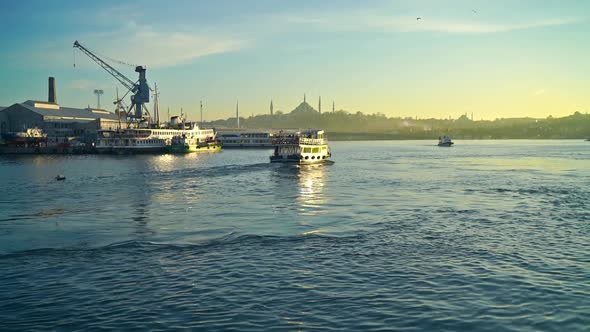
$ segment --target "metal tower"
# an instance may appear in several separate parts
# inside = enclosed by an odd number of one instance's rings
[[[101,109],[100,100],[101,95],[105,94],[103,93],[105,92],[101,89],[96,89],[92,92],[97,95],[97,109]]]

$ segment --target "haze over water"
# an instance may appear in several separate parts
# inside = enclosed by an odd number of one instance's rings
[[[0,197],[0,319],[2,330],[115,328],[164,329],[312,330],[317,329],[377,330],[584,331],[590,324],[590,258],[590,151],[586,142],[576,141],[466,141],[452,148],[439,148],[426,141],[332,143],[334,165],[301,168],[268,164],[268,150],[227,150],[215,155],[157,156],[68,156],[0,157],[0,181],[4,188]],[[58,172],[68,176],[64,183],[52,180]]]

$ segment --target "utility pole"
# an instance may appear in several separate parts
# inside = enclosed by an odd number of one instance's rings
[[[239,101],[237,101],[236,106],[236,112],[237,126],[238,130],[240,127],[239,110]]]
[[[105,93],[104,92],[102,89],[95,89],[93,93],[97,95],[97,109],[99,109],[101,108],[100,103],[100,96]]]
[[[200,102],[200,125],[202,128],[203,124],[203,104],[201,100]]]

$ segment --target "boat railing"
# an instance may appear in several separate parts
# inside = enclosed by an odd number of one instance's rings
[[[299,140],[300,138],[296,136],[275,136],[270,142],[274,145],[297,145],[299,144]]]
[[[320,138],[308,138],[302,137],[299,139],[300,143],[300,144],[315,145],[321,145],[325,144],[325,140]]]
[[[321,138],[311,138],[296,136],[276,136],[270,141],[274,145],[297,145],[301,144],[312,145],[321,145],[326,144],[325,139]]]

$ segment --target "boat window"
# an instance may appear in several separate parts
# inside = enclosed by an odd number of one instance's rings
[[[319,148],[313,148],[313,151],[311,152],[315,153],[319,153]]]
[[[303,153],[311,153],[311,149],[310,147],[306,147],[303,149]]]

